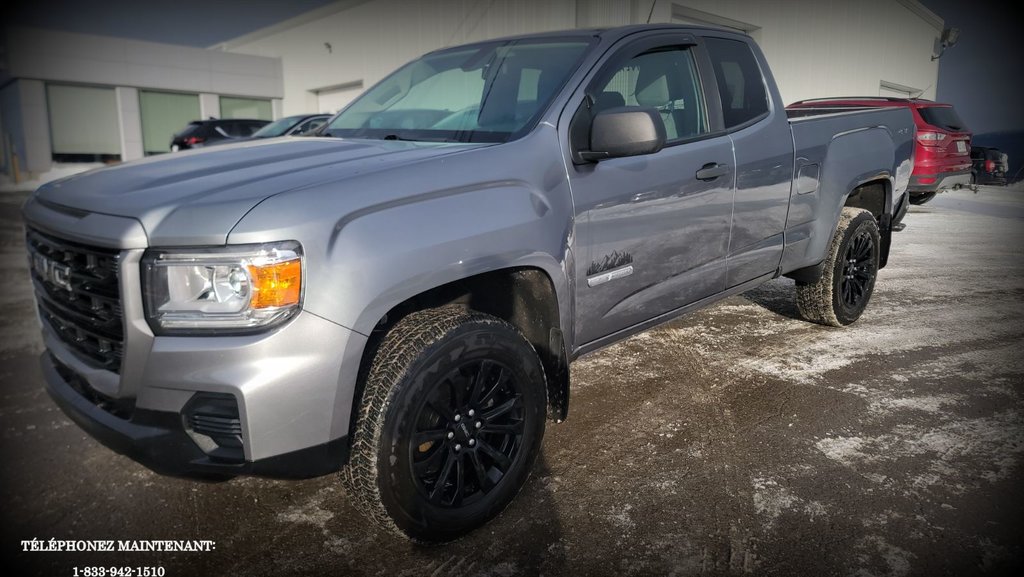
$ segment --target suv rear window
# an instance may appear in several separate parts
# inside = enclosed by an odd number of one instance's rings
[[[959,117],[953,107],[931,106],[918,108],[918,111],[925,122],[931,125],[950,131],[964,131],[966,128],[963,122]]]
[[[201,122],[192,122],[184,128],[178,132],[174,134],[174,137],[179,137],[183,138],[188,136],[197,135],[200,133],[203,126]]]

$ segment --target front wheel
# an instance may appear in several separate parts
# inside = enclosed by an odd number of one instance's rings
[[[807,320],[821,324],[833,326],[849,325],[857,320],[865,309],[872,294],[879,267],[880,245],[880,235],[876,220],[870,212],[861,208],[844,207],[826,259],[821,277],[814,283],[797,283],[797,302],[800,313]]]
[[[414,312],[397,323],[382,340],[366,377],[363,398],[354,433],[350,462],[342,473],[342,482],[357,507],[383,527],[420,542],[445,542],[460,537],[499,514],[517,494],[528,477],[541,444],[546,417],[546,392],[543,368],[534,349],[513,326],[495,317],[453,306]]]

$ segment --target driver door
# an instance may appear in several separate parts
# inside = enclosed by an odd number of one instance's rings
[[[621,106],[652,107],[658,109],[667,134],[666,146],[657,153],[569,165],[569,177],[576,209],[577,256],[576,283],[576,342],[583,346],[607,336],[645,323],[693,302],[724,290],[733,198],[734,160],[729,136],[712,134],[711,126],[719,120],[710,119],[698,71],[699,48],[691,35],[663,33],[627,44],[613,55],[586,89],[590,117],[607,108]]]

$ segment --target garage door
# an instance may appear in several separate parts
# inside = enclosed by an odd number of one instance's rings
[[[220,114],[222,119],[249,119],[272,120],[271,100],[227,97],[220,97]]]
[[[316,91],[318,106],[318,112],[323,113],[335,113],[349,103],[356,97],[362,93],[363,89],[362,82],[360,82],[332,88],[327,88]]]
[[[115,92],[114,88],[105,88],[51,84],[47,88],[47,102],[49,114],[53,159],[59,161],[86,161],[119,158],[121,153],[119,125]]]
[[[192,121],[200,119],[199,95],[148,91],[139,91],[139,98],[144,150],[147,155],[168,152],[173,135],[184,128]]]

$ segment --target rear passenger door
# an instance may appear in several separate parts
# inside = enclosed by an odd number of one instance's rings
[[[731,38],[724,35],[720,37],[707,36],[704,40],[721,102],[723,126],[728,133],[735,151],[736,180],[731,231],[728,247],[727,287],[732,287],[764,275],[775,273],[780,264],[783,250],[783,233],[787,219],[793,172],[793,140],[788,120],[773,82],[766,81],[770,72],[760,53],[753,50],[751,44],[737,36]]]
[[[726,260],[732,206],[733,158],[730,138],[724,134],[713,135],[711,128],[721,120],[710,118],[698,69],[705,65],[695,38],[689,34],[660,32],[629,43],[614,52],[587,85],[585,100],[573,117],[570,140],[589,142],[589,132],[579,135],[580,126],[588,132],[590,119],[602,109],[618,106],[656,107],[666,128],[667,145],[656,154],[603,160],[596,163],[569,165],[569,176],[577,215],[576,296],[577,342],[582,345],[640,324],[725,289]],[[698,180],[698,171],[707,177]]]

